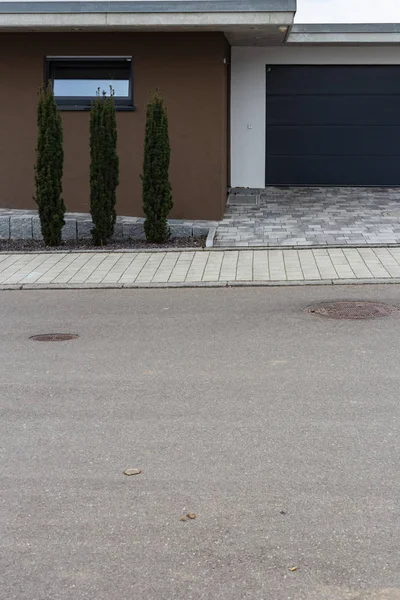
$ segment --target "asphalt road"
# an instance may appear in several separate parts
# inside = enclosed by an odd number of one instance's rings
[[[400,356],[400,316],[364,321],[334,321],[303,313],[301,309],[315,300],[351,298],[400,303],[399,286],[376,286],[177,290],[25,291],[0,293],[0,364],[1,532],[0,598],[6,600],[374,600],[400,600]],[[80,334],[78,340],[59,343],[31,342],[30,335],[62,331]],[[140,467],[142,474],[127,478],[124,469]],[[196,513],[196,520],[179,521],[186,512]]]

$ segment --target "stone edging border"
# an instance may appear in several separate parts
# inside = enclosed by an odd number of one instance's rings
[[[42,240],[40,220],[36,212],[21,214],[2,214],[0,209],[0,239],[7,240]],[[67,241],[91,239],[92,220],[89,215],[74,215],[68,212],[65,216],[65,224],[62,231],[62,240]],[[144,225],[144,219],[132,217],[117,217],[115,228],[114,240],[132,239],[145,240]],[[205,222],[187,221],[170,219],[169,224],[172,237],[179,238],[208,236],[212,227]]]

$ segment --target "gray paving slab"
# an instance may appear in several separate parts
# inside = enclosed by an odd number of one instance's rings
[[[144,227],[143,223],[129,223],[123,222],[123,238],[131,238],[135,239],[144,240],[145,238]]]
[[[78,220],[77,223],[77,235],[78,239],[87,239],[91,238],[91,231],[93,227],[93,223],[90,219],[86,219],[84,220]]]
[[[64,218],[65,223],[62,230],[62,236],[63,240],[76,240],[77,238],[78,233],[77,228],[77,223],[76,219],[74,219],[66,217],[65,220]],[[88,232],[85,232],[85,236],[86,234]]]
[[[36,216],[32,218],[32,227],[33,239],[37,240],[41,240],[44,238],[43,237],[41,229],[40,217]]]
[[[15,240],[28,239],[32,239],[33,231],[32,216],[14,216],[10,218],[10,238]]]
[[[9,239],[10,237],[10,216],[6,215],[1,215],[0,213],[0,239]]]

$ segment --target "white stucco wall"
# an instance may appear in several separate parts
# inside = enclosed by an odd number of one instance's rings
[[[376,47],[289,47],[264,48],[256,47],[232,47],[231,71],[231,187],[265,187],[265,149],[266,111],[266,64],[400,64],[400,46]]]

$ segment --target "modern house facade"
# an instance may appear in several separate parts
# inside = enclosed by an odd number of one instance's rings
[[[0,74],[3,142],[0,146],[0,208],[35,208],[33,167],[35,160],[37,91],[51,78],[64,123],[65,162],[63,188],[68,211],[89,212],[89,107],[95,88],[113,86],[116,98],[120,168],[117,208],[119,215],[141,215],[141,180],[146,107],[151,90],[161,89],[168,107],[171,145],[171,176],[174,198],[173,217],[191,219],[222,219],[229,187],[259,188],[270,185],[357,185],[392,186],[400,184],[398,161],[400,73],[400,27],[380,25],[358,26],[293,25],[297,0],[230,0],[98,1],[0,2]]]

